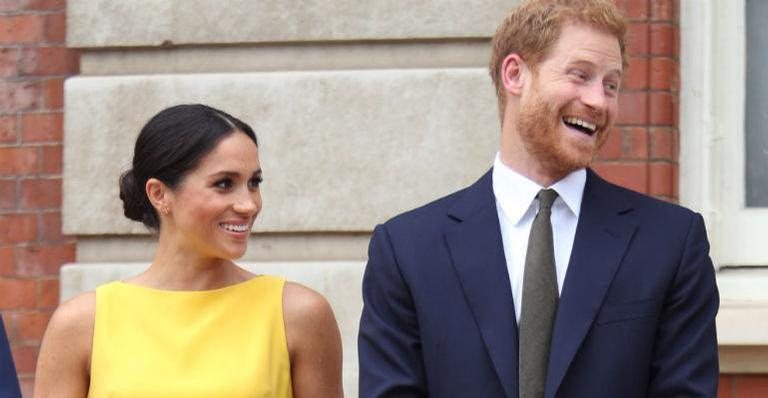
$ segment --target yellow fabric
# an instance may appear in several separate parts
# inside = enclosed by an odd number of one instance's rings
[[[161,397],[292,397],[290,366],[285,334],[282,309],[282,294],[284,279],[268,276],[259,276],[250,280],[220,289],[204,291],[167,291],[148,288],[121,282],[113,282],[96,288],[96,312],[94,329],[89,397],[131,397],[138,398]]]

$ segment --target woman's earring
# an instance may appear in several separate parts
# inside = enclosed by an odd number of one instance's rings
[[[161,208],[161,212],[163,215],[167,215],[171,212],[170,211],[168,207],[168,206],[163,205]]]

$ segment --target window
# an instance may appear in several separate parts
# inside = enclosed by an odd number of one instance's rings
[[[768,18],[768,2],[761,0],[737,0],[731,1],[704,0],[681,2],[681,94],[680,121],[680,202],[703,213],[706,219],[712,247],[712,255],[718,267],[739,266],[768,266],[768,241],[765,237],[768,229],[768,88],[768,28],[765,23]]]

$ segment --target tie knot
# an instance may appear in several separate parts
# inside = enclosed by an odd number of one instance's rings
[[[537,196],[539,200],[539,208],[542,209],[550,210],[552,205],[554,201],[558,195],[556,191],[552,189],[543,189],[539,191]]]

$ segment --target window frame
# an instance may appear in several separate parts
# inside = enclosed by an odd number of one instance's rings
[[[768,208],[746,208],[745,187],[745,131],[746,57],[745,0],[722,1],[712,0],[693,1],[683,0],[680,4],[680,141],[680,202],[703,214],[707,222],[713,259],[718,267],[743,266],[768,266],[768,243],[764,237],[768,223]]]

